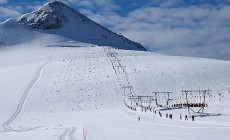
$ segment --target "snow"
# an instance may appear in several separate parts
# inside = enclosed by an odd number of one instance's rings
[[[51,48],[46,48],[44,52],[44,49],[40,47],[39,49],[26,46],[16,46],[18,47],[0,48],[0,58],[1,62],[0,69],[0,89],[1,95],[0,102],[0,114],[1,112],[0,122],[4,122],[8,119],[9,115],[13,114],[14,111],[16,106],[15,106],[14,102],[17,103],[20,99],[22,95],[21,93],[25,91],[27,87],[31,82],[35,75],[35,70],[43,64],[48,61],[49,58],[52,50]],[[0,130],[2,130],[1,127]],[[13,103],[11,104],[8,103]]]
[[[137,50],[145,50],[141,45],[116,34],[101,26],[74,10],[60,2],[56,1],[47,4],[37,10],[16,19],[10,19],[0,24],[0,139],[7,140],[31,139],[38,140],[44,139],[51,140],[59,139],[64,140],[88,139],[99,140],[133,140],[172,139],[195,140],[205,139],[214,140],[218,139],[225,140],[230,139],[230,95],[229,91],[230,85],[230,61],[187,57],[173,56]],[[206,102],[208,106],[204,108],[204,113],[189,114],[189,118],[185,122],[185,115],[188,115],[188,111],[186,107],[181,108],[171,107],[172,105],[186,102],[185,94],[181,94],[181,90],[212,90],[206,93]],[[153,96],[162,107],[155,108],[156,114],[152,109],[157,106],[155,101],[145,97],[137,106],[134,101],[129,99],[128,94],[133,98],[137,96]],[[188,99],[190,103],[200,103],[203,99],[202,92],[189,94]],[[155,97],[155,92],[171,92],[169,104],[171,108],[165,108],[167,100],[167,94],[159,94]],[[151,110],[144,110],[151,102]],[[172,114],[172,119],[166,118],[166,114]],[[130,109],[126,106],[133,106],[136,111]],[[190,120],[192,115],[196,116],[194,121]],[[199,111],[199,107],[193,108],[194,111]],[[158,116],[161,111],[162,117]]]
[[[0,121],[1,126],[0,139],[47,139],[51,140],[60,139],[83,139],[83,128],[87,133],[87,139],[104,139],[115,140],[119,139],[123,140],[130,139],[134,140],[141,139],[208,139],[212,140],[219,139],[228,140],[230,137],[228,133],[230,129],[230,112],[229,108],[230,94],[226,90],[223,100],[219,101],[219,97],[212,101],[208,100],[209,107],[205,108],[205,112],[210,114],[205,117],[195,117],[195,121],[184,121],[184,115],[188,113],[186,108],[181,109],[161,110],[162,116],[149,111],[141,111],[140,107],[135,111],[128,109],[124,104],[124,98],[128,104],[127,96],[123,96],[124,92],[122,86],[129,85],[133,86],[132,95],[151,95],[156,91],[173,91],[172,99],[181,96],[181,89],[208,89],[213,90],[213,94],[217,94],[218,89],[228,88],[230,84],[230,62],[218,60],[187,57],[171,56],[149,52],[113,49],[106,46],[99,47],[94,45],[71,41],[67,42],[48,44],[47,47],[43,46],[25,45],[1,48],[0,55],[1,62],[0,69],[0,110],[1,114]],[[120,60],[119,63],[125,67],[126,75],[118,66],[118,61],[114,61],[111,52]],[[166,113],[173,114],[173,120],[165,118]],[[183,120],[179,119],[179,114],[183,114]],[[139,115],[141,120],[137,121]],[[144,106],[149,103],[143,103]]]
[[[34,42],[38,43],[42,45],[44,44],[57,42],[62,41],[79,41],[92,44],[100,45],[104,45],[113,47],[117,47],[122,49],[137,50],[145,50],[145,48],[140,44],[132,41],[107,29],[91,20],[85,16],[64,4],[58,1],[54,1],[46,4],[42,7],[28,14],[22,16],[16,19],[11,19],[4,22],[0,24],[0,46],[2,45],[6,46],[11,45],[28,42],[29,43]]]

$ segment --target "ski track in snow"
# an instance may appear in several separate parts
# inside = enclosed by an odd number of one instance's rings
[[[28,94],[33,87],[34,85],[39,79],[42,75],[42,71],[44,67],[48,64],[53,61],[53,58],[56,51],[56,49],[55,49],[51,58],[50,61],[44,64],[38,68],[35,74],[35,77],[31,82],[25,91],[20,100],[16,109],[16,110],[10,118],[6,122],[2,124],[3,130],[4,128],[3,132],[6,132],[13,131],[13,129],[10,125],[11,121],[12,123],[18,115],[20,113],[23,106],[25,100]],[[17,130],[15,131],[19,131],[21,130]]]
[[[71,128],[71,132],[69,136],[71,140],[76,140],[79,139],[74,136],[75,132],[76,134],[76,129],[77,128],[73,127]]]
[[[71,131],[70,128],[67,128],[65,132],[61,135],[60,136],[60,140],[65,140],[65,138],[70,132]]]
[[[74,136],[74,135],[76,132],[76,128],[74,127],[69,127],[71,128],[66,128],[65,132],[61,135],[60,135],[59,139],[62,140],[75,140],[79,139]]]

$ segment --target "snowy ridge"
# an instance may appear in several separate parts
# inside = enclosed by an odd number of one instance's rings
[[[0,41],[0,45],[10,45],[20,43],[25,43],[29,41],[42,42],[42,44],[46,44],[50,42],[73,41],[79,41],[92,44],[109,46],[122,49],[136,50],[140,50],[145,51],[145,48],[140,44],[132,41],[107,29],[91,20],[85,16],[64,4],[58,1],[54,1],[46,4],[44,6],[33,12],[22,16],[16,19],[9,20],[0,24],[0,35],[1,39]],[[52,41],[45,38],[53,38]],[[12,38],[13,35],[17,37]],[[39,39],[41,41],[35,41]],[[14,31],[17,30],[17,32]]]

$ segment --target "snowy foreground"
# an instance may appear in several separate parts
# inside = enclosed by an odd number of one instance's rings
[[[208,59],[184,57],[170,56],[148,52],[120,50],[107,47],[101,47],[80,43],[60,43],[41,47],[31,46],[4,47],[0,49],[0,140],[23,140],[27,139],[40,140],[74,140],[78,139],[97,140],[154,140],[152,139],[165,140],[172,139],[195,140],[205,139],[212,140],[230,140],[230,93],[226,90],[220,90],[230,87],[230,61],[225,61]],[[185,122],[184,117],[187,113],[187,108],[167,110],[161,110],[162,116],[149,111],[143,113],[139,107],[136,111],[131,110],[124,105],[124,99],[129,105],[130,103],[124,94],[141,95],[153,95],[153,92],[160,91],[173,91],[171,97],[176,102],[184,102],[184,99],[180,98],[182,88],[190,90],[193,89],[207,89],[212,90],[212,96],[206,100],[208,107],[203,111],[211,114],[204,117],[197,116],[194,121],[189,120]],[[165,118],[166,112],[173,115],[172,120]],[[132,86],[131,93],[123,87]],[[183,117],[181,121],[179,117],[181,113]],[[142,105],[149,104],[146,100]],[[162,104],[164,99],[160,97]],[[219,96],[219,92],[223,93]],[[154,106],[154,102],[150,105]]]

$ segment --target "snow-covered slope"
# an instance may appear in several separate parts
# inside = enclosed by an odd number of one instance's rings
[[[133,50],[145,50],[142,46],[123,37],[113,33],[60,2],[56,1],[47,4],[35,11],[16,19],[10,19],[0,24],[0,46],[12,46],[10,47],[0,47],[0,140],[23,140],[27,139],[40,140],[74,140],[78,139],[91,140],[149,140],[158,139],[162,140],[175,139],[196,140],[205,139],[214,140],[218,139],[229,140],[230,122],[230,62],[218,60],[187,57],[171,56],[150,52]],[[207,103],[203,113],[189,113],[187,107],[174,107],[185,102],[192,103]],[[184,120],[187,114],[196,116],[194,121]],[[171,92],[170,100],[166,100],[168,94],[158,92]],[[166,114],[172,114],[172,119],[166,118]],[[181,90],[188,90],[187,94],[181,92]],[[194,111],[201,108],[192,108]],[[199,91],[193,93],[189,90]],[[169,107],[164,107],[167,102]],[[207,90],[204,95],[203,90]],[[179,119],[181,114],[183,119]]]
[[[124,100],[128,101],[126,96],[123,96],[124,92],[129,93],[123,87],[128,85],[133,87],[132,92],[133,95],[151,95],[156,91],[170,91],[174,92],[171,98],[176,99],[180,96],[181,89],[210,89],[214,94],[218,95],[218,90],[228,88],[230,84],[230,61],[225,61],[197,58],[170,56],[149,52],[122,50],[113,49],[107,46],[103,46],[99,47],[94,45],[75,42],[65,42],[56,44],[49,44],[49,47],[34,47],[22,45],[17,47],[5,48],[0,51],[0,59],[7,61],[0,64],[0,113],[5,115],[0,116],[0,139],[10,140],[23,139],[83,139],[83,130],[86,134],[87,139],[102,140],[100,139],[118,140],[161,139],[208,139],[213,140],[218,139],[229,140],[230,120],[229,112],[230,102],[230,94],[224,91],[224,99],[220,101],[219,96],[214,100],[207,99],[209,107],[205,109],[205,112],[217,114],[222,114],[217,116],[196,117],[196,122],[180,120],[178,114],[186,114],[187,108],[162,111],[162,118],[152,112],[142,112],[141,110],[133,111],[127,108],[124,103]],[[169,120],[164,117],[166,113],[173,113],[173,120]],[[138,122],[138,116],[142,118]],[[143,105],[148,104],[147,100]]]
[[[46,4],[44,6],[33,12],[22,16],[16,19],[11,19],[4,22],[0,24],[0,45],[10,45],[19,43],[23,43],[40,39],[40,42],[44,44],[44,42],[57,42],[69,40],[79,41],[99,45],[104,45],[122,49],[139,50],[145,50],[145,48],[141,45],[111,31],[96,23],[85,16],[64,4],[58,1],[54,1]]]

